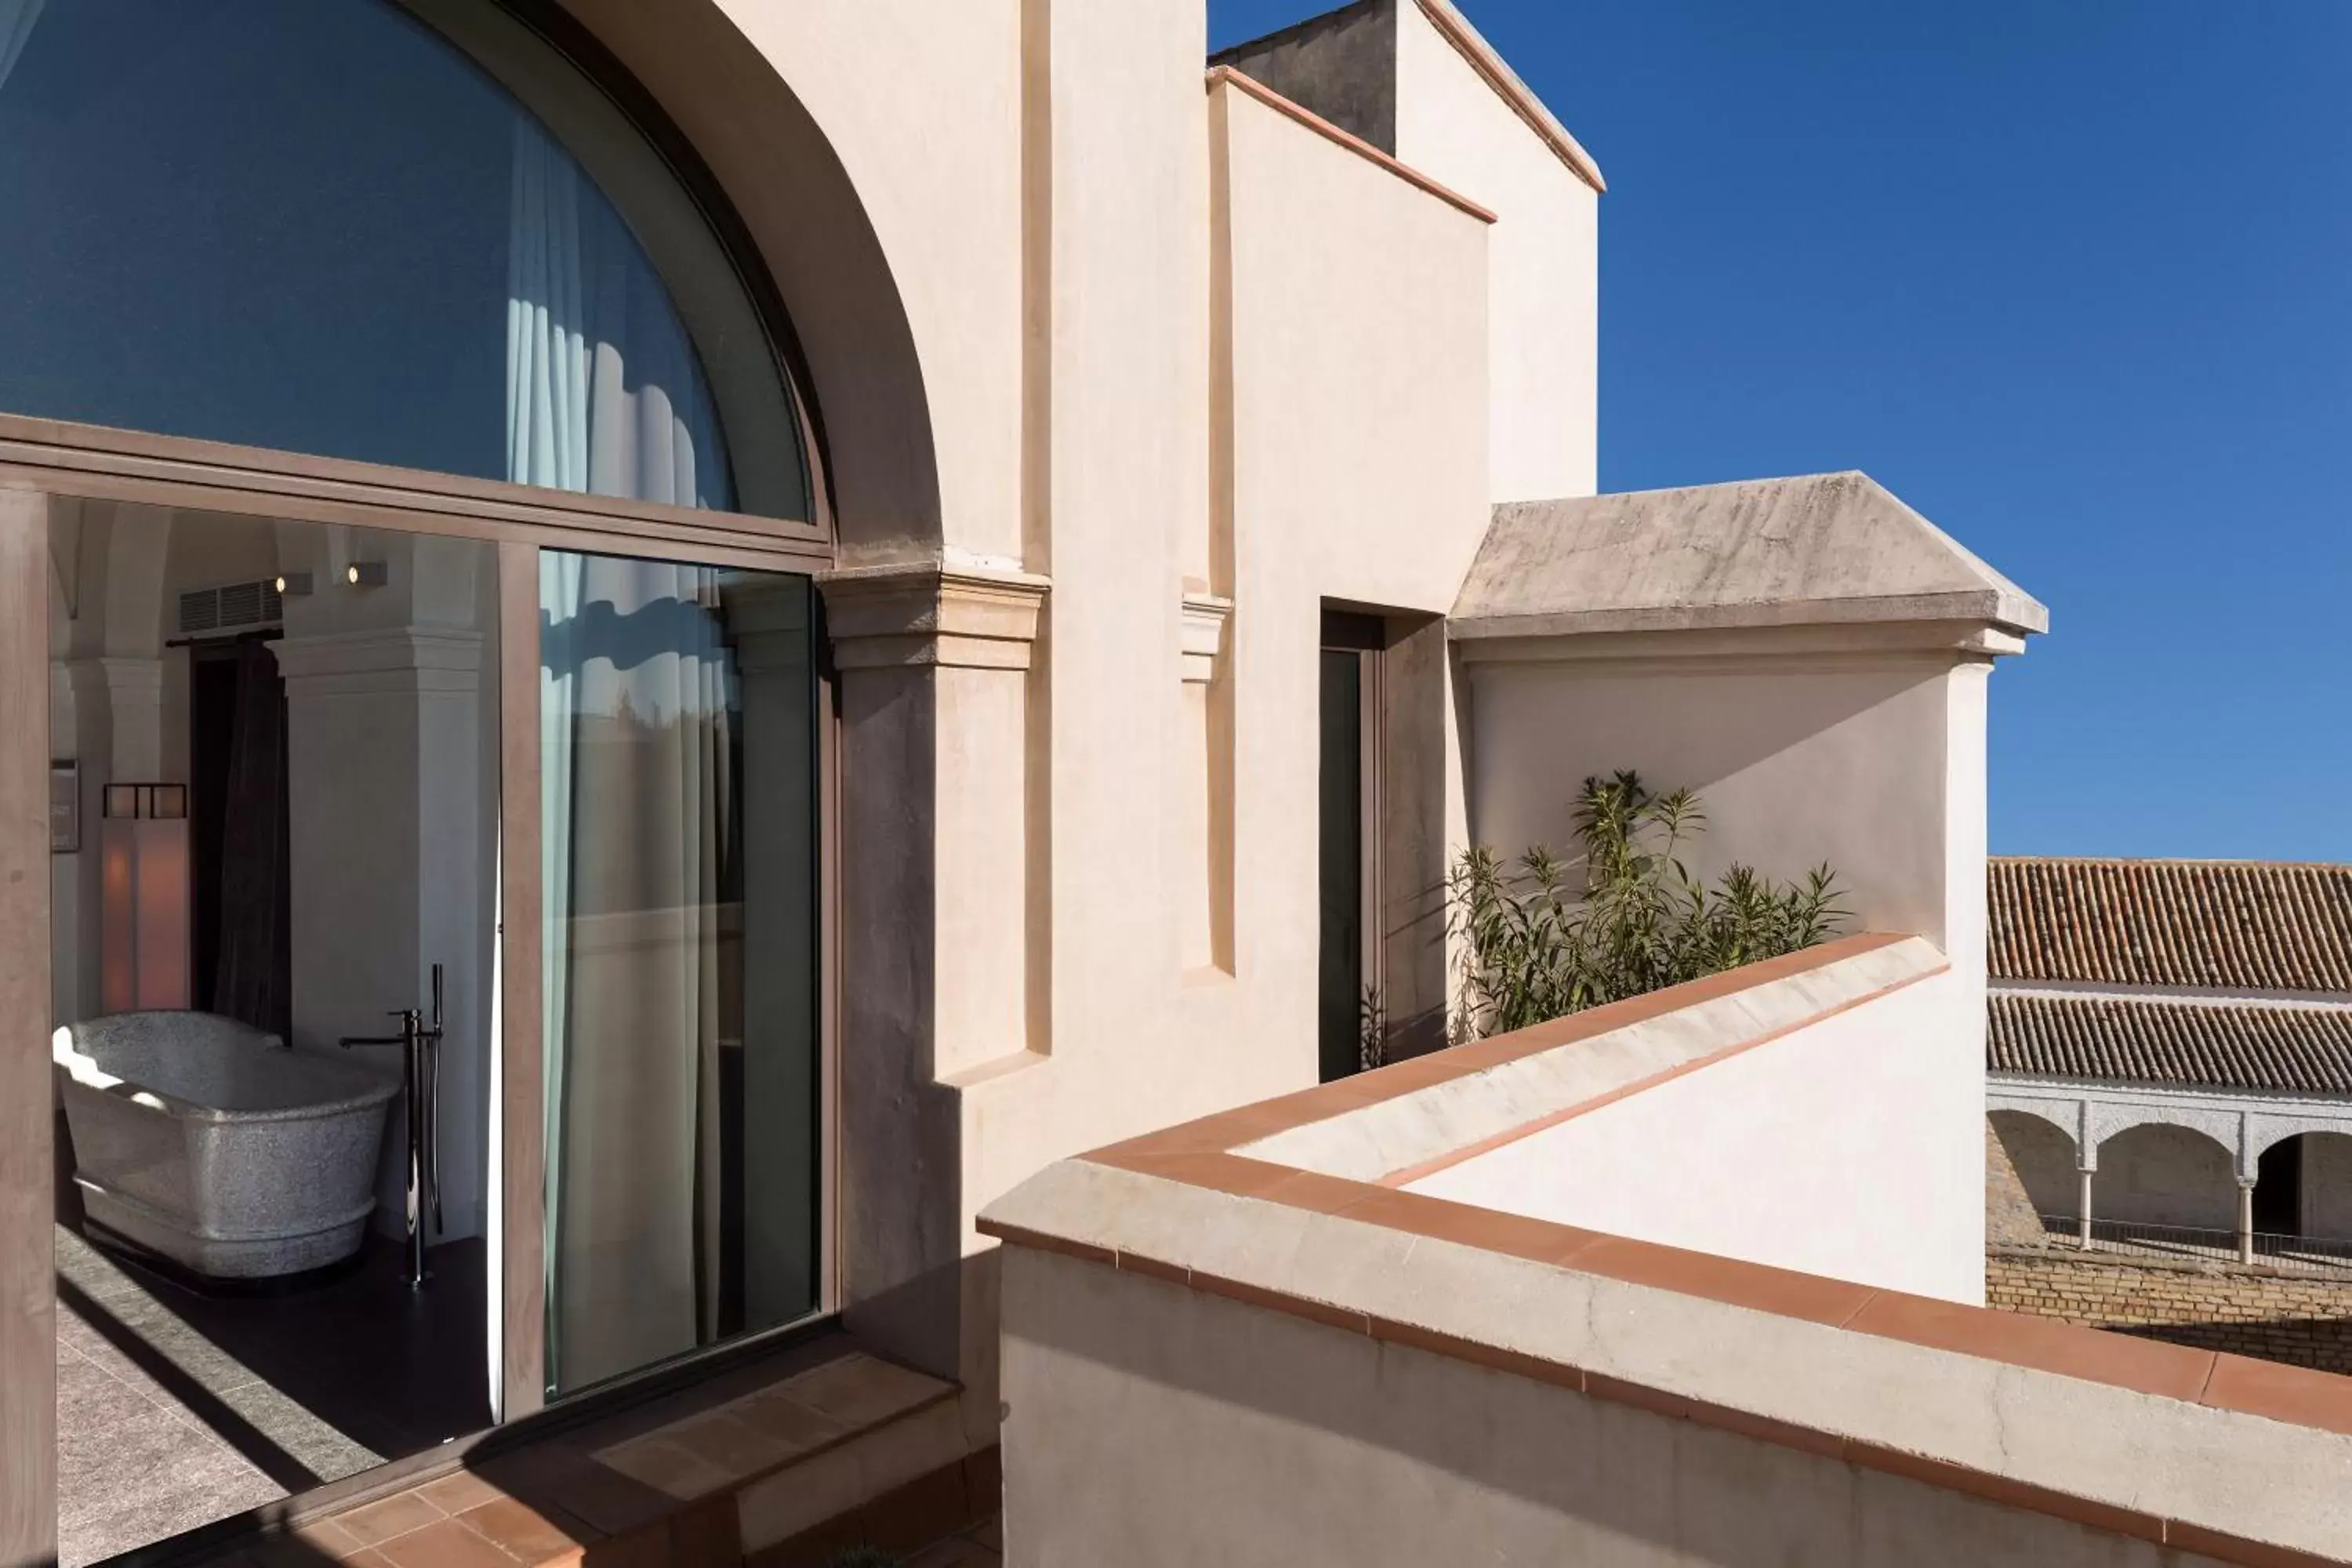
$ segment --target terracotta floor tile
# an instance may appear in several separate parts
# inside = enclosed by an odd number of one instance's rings
[[[461,1522],[524,1562],[535,1563],[559,1558],[570,1550],[602,1538],[603,1532],[568,1515],[551,1518],[548,1511],[530,1508],[513,1499],[501,1497],[470,1509],[459,1516]]]
[[[406,1491],[333,1516],[331,1522],[348,1534],[355,1545],[371,1546],[446,1519],[444,1511],[415,1491]]]
[[[478,1505],[506,1496],[501,1489],[484,1477],[471,1470],[461,1470],[415,1488],[415,1491],[446,1513],[457,1515]]]
[[[453,1518],[444,1520],[378,1544],[373,1550],[394,1568],[515,1568],[518,1559]]]

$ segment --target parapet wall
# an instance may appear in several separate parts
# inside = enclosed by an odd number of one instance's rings
[[[1430,1161],[1571,1118],[1596,1103],[1718,1073],[1717,1061],[1807,1038],[1833,1018],[1902,1017],[1892,964],[1925,978],[1941,961],[1924,942],[1864,937],[1224,1113],[1054,1165],[989,1206],[979,1226],[1003,1245],[1002,1377],[1007,1541],[1024,1561],[1139,1563],[1502,1561],[1738,1564],[2312,1564],[2352,1560],[2352,1384],[2324,1373],[2004,1312],[1451,1201],[1414,1189]]]

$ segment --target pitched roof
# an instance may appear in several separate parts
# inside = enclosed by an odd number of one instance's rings
[[[1996,857],[1988,863],[1990,973],[1996,979],[2232,989],[2352,993],[2352,865]]]
[[[2352,1006],[2181,1002],[2141,997],[1995,994],[1989,998],[1988,1070],[2027,1076],[2352,1097]]]
[[[1499,505],[1452,613],[1451,628],[1456,637],[1524,637],[1574,633],[1916,621],[1979,621],[2024,633],[2046,630],[2048,613],[2040,604],[1864,473],[1846,472]]]

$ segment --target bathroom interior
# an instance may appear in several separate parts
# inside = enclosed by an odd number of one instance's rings
[[[98,1560],[484,1427],[491,1420],[486,1254],[490,1152],[498,844],[497,554],[479,542],[121,503],[57,500],[51,503],[52,998],[57,1084],[60,1522],[65,1562]]]

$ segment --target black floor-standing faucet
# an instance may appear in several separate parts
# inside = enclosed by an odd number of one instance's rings
[[[430,1277],[425,1261],[426,1214],[436,1229],[442,1226],[437,1131],[438,1051],[444,1036],[444,967],[438,962],[431,966],[431,1007],[429,1026],[417,1008],[396,1010],[388,1015],[401,1020],[401,1034],[385,1037],[342,1037],[341,1046],[400,1046],[404,1047],[404,1089],[407,1129],[406,1236],[408,1257],[405,1282],[414,1289]]]

